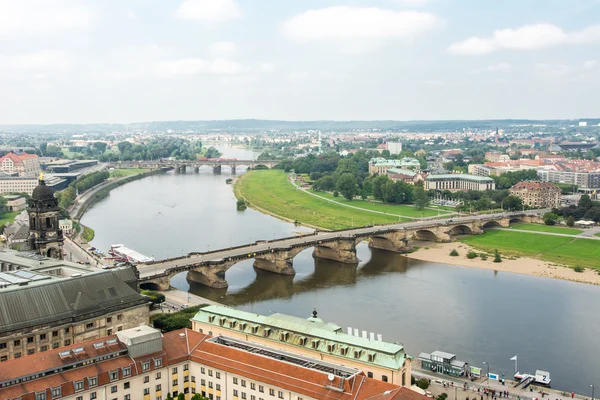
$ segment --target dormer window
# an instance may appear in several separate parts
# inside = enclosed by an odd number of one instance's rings
[[[327,347],[328,352],[333,352],[335,349],[335,344],[328,344]]]
[[[269,328],[265,328],[263,331],[263,335],[264,337],[268,337],[270,335],[271,331],[271,329]]]
[[[226,321],[226,318],[219,318],[219,323],[222,327],[225,323]]]
[[[287,332],[281,332],[279,336],[279,340],[282,341],[287,341],[289,338],[289,333]]]
[[[235,327],[237,323],[236,321],[230,321],[230,328],[235,328]]]
[[[208,318],[208,322],[211,323],[213,323],[215,319],[215,316],[209,316]]]
[[[368,355],[368,361],[370,362],[374,362],[376,354],[374,353],[372,353]]]
[[[361,350],[355,350],[354,353],[354,358],[358,358],[357,359],[361,357]]]
[[[317,349],[319,345],[319,340],[313,340],[312,343],[312,347],[313,349]]]
[[[307,339],[306,337],[302,337],[299,339],[299,343],[301,346],[305,346],[307,343]]]

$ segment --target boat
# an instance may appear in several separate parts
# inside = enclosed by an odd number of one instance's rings
[[[531,384],[542,385],[540,386],[550,387],[551,381],[550,373],[546,371],[540,370],[536,370],[535,375],[517,372],[514,376],[514,379],[519,382],[519,385],[523,384],[522,388],[525,388]]]
[[[121,244],[111,245],[109,252],[112,256],[117,257],[121,257],[127,259],[127,261],[134,263],[145,263],[154,261],[154,257],[148,257],[134,250],[128,248]]]

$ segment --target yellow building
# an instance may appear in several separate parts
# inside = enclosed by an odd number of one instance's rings
[[[364,337],[358,336],[358,329],[355,334],[344,333],[340,327],[332,323],[324,323],[314,311],[312,317],[305,319],[282,314],[275,314],[264,316],[233,309],[228,307],[213,305],[201,309],[192,320],[192,329],[212,336],[223,335],[250,341],[262,345],[280,348],[294,353],[328,362],[345,365],[363,371],[368,377],[410,388],[411,358],[407,356],[402,345],[384,342],[377,339],[376,335],[363,332]]]
[[[537,181],[521,181],[510,188],[510,194],[521,198],[524,205],[533,208],[554,208],[559,207],[561,203],[562,191],[559,187],[549,182]]]

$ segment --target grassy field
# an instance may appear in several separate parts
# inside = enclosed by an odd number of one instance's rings
[[[133,168],[129,169],[117,169],[110,171],[110,177],[125,177],[135,175],[149,171],[149,169]]]
[[[600,233],[595,233],[597,234],[593,234],[596,236],[600,237]]]
[[[561,227],[544,225],[539,224],[521,223],[511,225],[511,228],[521,230],[533,231],[538,232],[545,232],[565,234],[571,235],[575,235],[579,234],[583,232],[583,230],[578,229]]]
[[[13,223],[14,219],[19,213],[20,212],[8,212],[0,216],[0,225],[11,224]]]
[[[491,252],[497,248],[502,255],[511,256],[525,256],[573,266],[578,265],[589,268],[600,269],[600,242],[589,239],[578,239],[561,236],[540,235],[532,233],[491,230],[482,235],[469,236],[461,238],[460,241],[484,251]]]
[[[398,222],[399,218],[354,209],[319,199],[295,188],[287,179],[287,174],[280,170],[256,170],[244,174],[235,185],[236,195],[243,198],[253,205],[276,215],[310,225],[328,229],[341,229],[356,226],[360,226]]]
[[[391,205],[380,203],[357,199],[349,201],[341,196],[336,198],[331,193],[312,191],[310,192],[321,197],[335,201],[341,204],[346,204],[361,208],[368,210],[371,210],[409,217],[422,217],[437,216],[438,212],[433,210],[425,209],[421,211],[410,205]],[[440,210],[440,215],[442,216],[449,213]]]

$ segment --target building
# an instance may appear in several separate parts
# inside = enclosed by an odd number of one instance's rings
[[[402,151],[402,143],[398,141],[399,142],[387,142],[387,150],[393,155],[400,154]]]
[[[425,180],[425,190],[438,190],[461,191],[474,190],[478,191],[491,190],[495,190],[495,184],[494,180],[488,177],[465,174],[443,174],[439,175],[429,175]]]
[[[369,172],[371,175],[380,174],[386,174],[388,170],[392,168],[396,168],[416,170],[420,170],[420,162],[415,158],[405,157],[399,160],[387,159],[378,157],[369,160]]]
[[[98,160],[55,160],[57,161],[50,162],[46,164],[46,169],[47,171],[59,174],[62,173],[70,173],[74,171],[79,169],[86,168],[94,166],[98,164]]]
[[[486,152],[485,154],[485,158],[487,161],[494,162],[507,162],[510,160],[510,156],[506,154],[504,154],[497,152]]]
[[[20,177],[36,177],[41,171],[38,155],[25,153],[19,154],[12,152],[0,157],[0,171],[10,174],[16,174]]]
[[[148,322],[149,305],[147,297],[138,293],[136,275],[132,267],[127,267],[104,270],[61,260],[50,259],[33,253],[4,250],[0,252],[0,309],[4,311],[0,315],[0,362],[103,336]]]
[[[63,259],[63,251],[62,251],[64,239],[62,231],[59,227],[58,219],[60,211],[58,204],[58,199],[55,198],[53,190],[46,185],[44,179],[43,174],[40,174],[39,184],[34,190],[28,202],[29,226],[30,231],[29,244],[29,249],[51,258]]]
[[[539,169],[537,173],[540,180],[547,182],[559,183],[575,185],[581,190],[593,190],[600,189],[600,172],[588,172],[566,171],[560,171],[548,169]]]
[[[69,219],[62,219],[64,220],[59,220],[59,227],[62,231],[65,234],[70,235],[73,231],[73,221]]]
[[[387,171],[387,175],[391,180],[396,181],[402,181],[406,183],[413,184],[418,181],[423,181],[424,179],[423,175],[412,170],[397,168],[392,168]]]
[[[467,370],[468,364],[462,361],[456,360],[456,355],[440,351],[435,351],[431,354],[425,353],[421,353],[419,357],[422,369],[434,372],[448,375],[456,377],[459,377],[465,374]]]
[[[368,377],[410,388],[411,358],[407,356],[402,345],[378,341],[373,333],[368,338],[365,330],[362,337],[358,335],[358,329],[354,329],[354,334],[343,333],[342,328],[332,323],[324,323],[313,311],[313,316],[307,319],[281,314],[275,314],[264,316],[216,305],[202,308],[192,320],[192,329],[213,336],[222,335],[254,342],[261,345],[280,348],[286,351],[332,363],[340,364],[363,371]]]
[[[27,177],[11,176],[5,173],[0,173],[0,194],[17,193],[25,193],[31,195],[33,191],[38,185],[38,179],[31,177]]]
[[[304,357],[225,336],[211,337],[188,329],[184,329],[163,334],[148,326],[141,326],[104,337],[0,364],[0,398],[8,400],[49,400],[59,398],[66,400],[111,399],[138,400],[164,400],[169,393],[175,398],[181,394],[187,399],[197,393],[212,399],[262,399],[267,400],[286,399],[301,400],[305,399],[360,400],[372,399],[389,400],[426,400],[424,396],[405,388],[368,378],[359,370]]]
[[[523,181],[518,183],[509,189],[510,194],[521,198],[524,205],[533,208],[555,208],[560,206],[562,189],[549,182],[535,181]]]
[[[23,196],[17,195],[6,195],[4,196],[3,196],[7,201],[6,205],[9,210],[13,212],[22,211],[26,208],[26,200]]]

